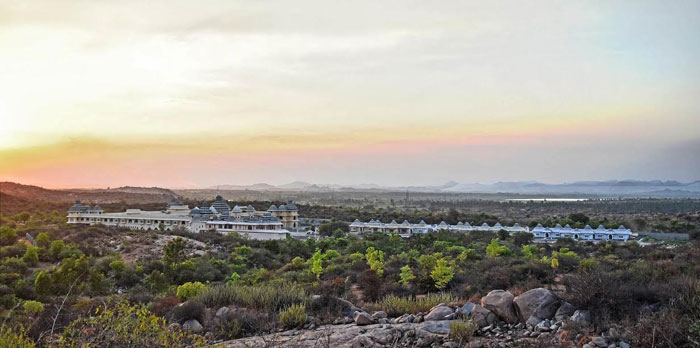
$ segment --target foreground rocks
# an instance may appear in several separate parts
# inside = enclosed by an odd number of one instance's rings
[[[293,331],[286,331],[281,333],[240,339],[223,343],[221,347],[235,348],[296,347],[302,348],[321,347],[353,348],[374,347],[429,347],[442,344],[446,341],[450,326],[450,321],[426,321],[421,323],[385,324],[375,324],[364,326],[358,326],[350,324],[322,326],[313,330]]]
[[[239,339],[221,343],[218,347],[286,347],[305,348],[328,347],[376,347],[487,348],[526,347],[533,346],[548,347],[552,346],[574,348],[630,348],[615,328],[595,335],[590,326],[591,318],[589,311],[575,309],[573,305],[562,301],[549,290],[538,287],[515,297],[508,291],[499,290],[491,291],[477,304],[468,302],[461,306],[455,303],[442,303],[425,312],[404,314],[395,318],[389,318],[386,312],[378,311],[369,313],[353,305],[347,307],[356,310],[351,314],[345,312],[330,325],[319,326],[318,322],[308,323],[297,330],[282,331],[265,335]],[[455,319],[470,320],[478,326],[467,344],[451,341],[449,335],[451,326]],[[197,325],[189,322],[182,325],[183,330],[198,331]],[[228,309],[218,309],[217,316],[224,314]]]

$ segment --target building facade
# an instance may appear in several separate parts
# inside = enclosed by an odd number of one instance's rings
[[[177,202],[170,202],[163,211],[145,211],[138,209],[128,209],[124,212],[114,213],[105,213],[98,205],[92,206],[83,204],[78,201],[68,209],[67,222],[71,224],[86,224],[93,225],[98,224],[140,230],[165,230],[184,229],[193,233],[211,230],[224,234],[235,232],[252,239],[265,240],[286,239],[290,232],[285,225],[298,226],[298,210],[292,201],[286,204],[282,210],[276,207],[274,211],[256,211],[253,206],[231,208],[221,196],[217,196],[214,202],[210,206],[206,201],[191,209],[187,206]],[[281,215],[285,220],[278,218],[277,214]]]
[[[522,226],[516,223],[511,226],[504,226],[498,223],[491,226],[486,223],[474,226],[466,222],[460,222],[454,225],[450,225],[443,221],[439,224],[427,224],[422,220],[416,224],[404,220],[401,224],[394,221],[384,223],[378,220],[372,220],[365,222],[355,220],[350,226],[350,233],[361,234],[378,232],[389,233],[396,233],[402,236],[409,236],[413,234],[424,234],[444,230],[455,232],[464,233],[475,231],[497,232],[503,230],[512,234],[517,232],[532,233],[534,240],[553,240],[567,238],[574,240],[593,241],[627,241],[637,236],[635,233],[621,225],[615,229],[607,229],[601,225],[594,229],[587,225],[582,229],[575,229],[567,225],[563,227],[558,224],[554,227],[548,228],[539,224],[531,230],[528,226]]]

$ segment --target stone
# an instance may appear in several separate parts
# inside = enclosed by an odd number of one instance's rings
[[[605,337],[599,336],[597,336],[592,338],[590,343],[598,347],[607,347],[608,345],[607,339]]]
[[[168,325],[168,330],[173,331],[177,331],[181,330],[181,325],[178,323],[172,323]]]
[[[481,328],[493,324],[496,318],[495,314],[490,311],[482,306],[476,305],[472,312],[472,318],[477,325]]]
[[[373,313],[372,314],[372,318],[375,319],[383,319],[388,317],[387,313],[384,311],[377,311]]]
[[[559,307],[555,313],[554,319],[557,321],[563,321],[569,319],[576,309],[573,305],[568,302],[563,302]]]
[[[463,317],[467,317],[471,315],[472,311],[476,305],[475,304],[471,302],[466,302],[463,307],[458,308],[458,312],[460,312]]]
[[[444,318],[449,315],[454,313],[453,309],[451,307],[444,305],[440,305],[435,307],[425,316],[424,320],[428,321],[447,320]]]
[[[481,299],[481,305],[492,312],[501,319],[509,323],[513,323],[518,322],[518,320],[513,303],[514,296],[509,291],[499,290],[493,290]]]
[[[535,327],[542,322],[542,319],[535,316],[530,316],[525,323],[526,326],[530,329],[534,328]]]
[[[355,324],[359,326],[372,324],[374,320],[373,319],[368,313],[364,312],[356,311],[353,317]]]
[[[230,309],[229,307],[221,307],[216,311],[215,316],[220,318],[221,317],[222,317],[229,313]]]
[[[595,348],[591,345],[589,344],[585,344],[581,347],[584,348]]]
[[[186,331],[195,332],[201,332],[203,329],[203,327],[198,320],[194,319],[190,319],[190,320],[185,321],[182,326],[182,329]]]
[[[591,321],[590,314],[590,312],[586,310],[576,310],[572,316],[570,318],[571,321],[576,323],[582,326],[589,326]]]
[[[619,343],[619,347],[622,348],[630,348],[630,346],[627,342],[623,341],[620,341]]]
[[[524,321],[528,318],[533,315],[543,319],[552,319],[554,316],[559,306],[559,299],[549,290],[542,288],[537,288],[528,291],[514,298],[513,301],[520,320]]]
[[[547,332],[551,331],[550,327],[547,325],[545,321],[541,321],[535,328],[535,330],[539,332]]]

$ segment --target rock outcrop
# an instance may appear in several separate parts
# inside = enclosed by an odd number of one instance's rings
[[[442,344],[448,337],[450,326],[450,321],[428,321],[420,323],[409,323],[388,325],[382,324],[376,324],[359,327],[351,324],[322,326],[313,330],[295,331],[290,331],[274,334],[246,338],[225,342],[220,346],[228,348],[241,348],[288,347],[306,348],[319,347],[327,347],[348,348],[405,346],[418,347],[430,347],[434,344]]]
[[[490,325],[494,323],[497,317],[490,311],[482,306],[476,305],[472,310],[471,319],[480,327],[485,327]]]
[[[436,321],[443,320],[454,319],[455,310],[451,307],[442,304],[432,308],[428,314],[424,318],[424,320],[429,321]]]
[[[489,310],[502,320],[503,320],[509,323],[514,323],[519,321],[513,303],[514,296],[509,291],[499,290],[493,290],[481,299],[481,306]]]
[[[513,301],[519,318],[522,322],[528,320],[530,316],[535,316],[542,319],[552,319],[554,316],[559,306],[560,301],[551,291],[543,288],[537,288],[528,291],[514,298]]]

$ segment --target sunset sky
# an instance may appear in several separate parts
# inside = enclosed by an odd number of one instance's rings
[[[341,1],[34,1],[0,1],[0,179],[50,187],[99,187],[128,185],[174,187],[204,187],[220,184],[285,183],[300,180],[317,183],[405,185],[530,180],[555,183],[575,180],[654,179],[690,181],[700,179],[700,1]]]

